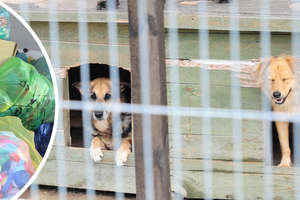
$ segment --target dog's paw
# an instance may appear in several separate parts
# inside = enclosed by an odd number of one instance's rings
[[[92,148],[92,146],[89,150],[91,158],[94,162],[96,162],[101,161],[103,156],[103,152],[102,152],[101,148]]]
[[[292,163],[290,158],[282,158],[282,159],[279,165],[277,166],[280,167],[292,167]]]
[[[116,154],[116,158],[115,159],[116,165],[120,166],[124,165],[125,161],[126,162],[129,155],[131,151],[128,149],[119,148]]]

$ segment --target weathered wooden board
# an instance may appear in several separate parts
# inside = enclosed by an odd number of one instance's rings
[[[90,51],[90,57],[93,58],[93,52],[96,53],[98,61],[108,62],[107,57],[108,49],[108,36],[106,24],[100,24],[92,23],[88,25],[89,30],[88,41],[88,46]],[[183,31],[179,30],[179,58],[198,59],[200,54],[199,51],[198,31],[188,30]],[[228,33],[224,32],[211,32],[209,36],[209,54],[211,59],[230,59],[230,38]],[[260,35],[257,33],[241,33],[240,38],[240,60],[246,60],[260,57]],[[60,23],[60,45],[62,49],[67,48],[63,51],[68,51],[70,45],[74,46],[72,51],[79,50],[79,43],[78,28],[76,23]],[[271,47],[271,55],[290,54],[291,52],[291,36],[288,34],[272,34],[271,39],[272,44]],[[121,65],[129,67],[129,63],[128,30],[127,32],[128,27],[124,25],[119,25],[118,38],[118,46],[120,50],[120,60]],[[42,23],[38,22],[36,25],[32,23],[34,29],[47,48],[49,48],[49,31],[47,23]],[[169,34],[166,34],[166,57],[169,57],[169,39],[168,41]],[[68,52],[61,52],[67,54],[62,58],[66,59],[71,58],[70,62],[66,64],[73,64],[75,59],[69,56]],[[125,56],[127,57],[124,61],[121,58]],[[100,54],[95,52],[103,50]],[[103,58],[107,58],[106,60],[102,60]],[[79,56],[77,59],[79,63]],[[203,51],[207,51],[204,48]],[[96,46],[100,49],[95,48]]]
[[[64,149],[66,157],[61,160],[57,160],[55,156],[59,147],[55,147],[41,173],[36,181],[37,184],[63,186],[67,187],[84,188],[88,187],[84,176],[74,176],[74,174],[83,174],[87,169],[83,159],[86,154],[87,149],[64,147],[60,147]],[[131,155],[126,166],[122,167],[123,175],[123,190],[117,190],[115,180],[113,162],[113,156],[112,152],[104,152],[105,157],[102,163],[94,164],[94,176],[97,180],[94,185],[93,189],[108,191],[120,191],[128,193],[135,193],[134,157]],[[212,189],[214,198],[224,199],[228,198],[230,199],[234,197],[234,178],[233,163],[224,161],[212,161],[213,171],[212,175],[213,181]],[[203,160],[182,160],[183,169],[182,173],[183,177],[183,185],[189,198],[204,198],[204,185],[207,184],[204,180],[204,174],[208,172],[203,172]],[[264,168],[262,163],[252,162],[243,162],[243,173],[241,174],[243,185],[244,199],[264,199],[264,176],[263,172]],[[273,167],[273,194],[276,199],[293,199],[295,190],[294,183],[294,175],[294,170]],[[58,176],[57,165],[64,164],[66,171],[64,172],[66,179],[64,184],[57,181]],[[171,174],[174,174],[174,169],[171,163]]]
[[[208,141],[204,140],[205,136],[201,135],[196,135],[189,134],[185,135],[182,135],[180,139],[182,143],[182,157],[188,159],[201,159],[205,158],[205,152],[204,154],[203,144]],[[248,135],[248,136],[242,138],[241,145],[242,147],[241,152],[243,156],[243,161],[262,161],[264,158],[264,152],[262,136],[253,135],[253,136]],[[212,155],[212,159],[217,160],[233,160],[234,150],[234,138],[226,136],[211,136],[211,148],[210,150]],[[174,144],[170,136],[170,150],[172,155],[174,148],[178,148]]]
[[[203,93],[201,90],[201,85],[187,84],[169,84],[168,87],[168,96],[169,98],[168,103],[172,106],[171,98],[174,93],[174,89],[178,86],[180,94],[180,105],[182,106],[195,107],[199,107],[203,106],[201,102],[203,97]],[[206,97],[210,99],[210,106],[213,108],[232,108],[232,102],[231,91],[235,88],[220,85],[216,86],[212,86],[207,85],[205,89],[209,90],[210,96]],[[241,109],[260,110],[260,100],[261,90],[256,88],[242,88],[238,87],[235,89],[240,90],[241,95],[240,98]],[[238,97],[233,97],[236,98]]]
[[[66,147],[62,145],[54,145],[53,149],[49,156],[49,160],[62,160],[76,162],[84,162],[83,160],[86,155],[88,155],[88,149],[72,147]],[[176,166],[174,167],[173,163],[176,159],[176,161],[181,160],[182,170],[187,171],[194,171],[196,170],[201,171],[205,170],[204,165],[205,160],[201,159],[185,159],[183,158],[179,159],[172,156],[170,160],[171,166],[170,164],[172,170],[177,170]],[[250,174],[264,174],[264,162],[246,161],[241,163],[242,167],[242,171],[236,171]],[[238,163],[230,161],[212,160],[212,171],[218,172],[229,173],[234,172],[234,165]],[[275,175],[297,175],[296,170],[297,172],[298,168],[282,168],[274,166],[272,168],[272,173]],[[112,151],[104,151],[104,156],[102,161],[96,164],[110,165],[114,165],[114,157]],[[128,160],[124,166],[130,167],[134,167],[135,163],[134,154],[130,154]],[[64,151],[65,155],[64,157],[57,157],[58,152],[59,153]]]
[[[242,0],[233,6],[234,10],[232,17],[240,19],[240,30],[249,31],[258,31],[261,27],[261,15],[263,14],[264,19],[268,19],[270,22],[270,30],[273,31],[282,31],[280,32],[292,31],[292,19],[298,21],[299,17],[292,16],[292,12],[289,6],[290,1],[282,0],[269,0],[270,7],[266,3],[261,4],[259,0],[254,0],[250,1]],[[208,29],[213,30],[230,30],[232,3],[226,4],[219,4],[215,1],[211,1],[197,1],[196,4],[192,5],[183,4],[183,1],[177,1],[177,8],[176,12],[170,10],[167,3],[165,14],[165,23],[167,27],[171,27],[167,14],[170,12],[177,17],[179,28],[190,28],[199,29],[199,20],[202,16],[198,13],[203,11],[198,11],[198,4],[207,3],[207,13],[208,23]],[[32,21],[49,21],[50,14],[48,10],[48,0],[42,0],[28,5],[29,9],[20,11],[21,6],[17,4],[10,4],[12,7],[28,17]],[[57,2],[57,10],[59,11],[57,15],[57,20],[62,22],[71,21],[78,21],[78,10],[83,11],[79,4],[74,3],[69,0]],[[95,2],[92,0],[86,1],[86,21],[91,22],[107,22],[107,12],[96,12],[95,7]],[[122,23],[128,23],[127,10],[127,2],[121,0],[121,4],[116,13],[117,22]],[[5,0],[5,2],[12,3],[8,0]]]
[[[206,139],[208,135],[192,134],[182,134],[178,136],[182,146],[182,151],[181,155],[174,155],[175,148],[178,148],[177,144],[172,140],[174,139],[172,135],[169,135],[170,147],[170,157],[181,157],[187,159],[205,159],[205,153],[204,144],[208,142]],[[262,135],[252,135],[241,135],[241,143],[238,145],[241,145],[241,151],[244,161],[263,161],[264,157],[264,146],[263,139]],[[215,135],[211,135],[209,140],[211,144],[211,158],[215,160],[226,160],[228,161],[233,160],[234,154],[234,150],[235,140],[233,136],[222,136],[214,134]],[[60,141],[56,141],[59,143],[60,143]]]
[[[194,134],[210,134],[216,136],[232,136],[233,134],[233,119],[221,118],[211,118],[210,121],[210,130],[205,129],[203,126],[201,117],[181,117],[180,129],[179,133]],[[263,125],[262,121],[256,120],[251,120],[243,119],[245,120],[241,120],[241,134],[246,137],[246,136],[250,135],[263,136]],[[169,132],[172,133],[178,132],[178,130],[174,130],[175,127],[178,127],[173,124],[172,117],[170,117],[169,122]]]

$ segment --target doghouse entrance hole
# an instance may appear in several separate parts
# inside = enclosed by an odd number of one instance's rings
[[[84,68],[89,67],[90,76],[90,80],[93,80],[97,78],[104,77],[108,77],[109,79],[110,70],[110,66],[105,64],[101,64],[94,63],[90,64],[86,64],[78,66],[71,67],[68,71],[69,94],[70,100],[74,100],[79,101],[81,100],[81,95],[79,91],[73,86],[73,83],[80,82],[81,78],[80,77],[80,69],[84,67]],[[72,138],[71,146],[76,147],[84,147],[83,133],[82,112],[79,110],[70,110],[70,128],[71,140]],[[127,69],[119,68],[118,67],[119,71],[120,82],[125,82],[129,84],[130,86],[130,73]]]
[[[277,165],[280,163],[281,159],[281,152],[279,140],[277,130],[275,124],[275,122],[272,122],[272,143],[273,161],[273,165]],[[294,134],[293,123],[289,123],[289,137],[290,145],[292,160],[293,164],[294,158]]]

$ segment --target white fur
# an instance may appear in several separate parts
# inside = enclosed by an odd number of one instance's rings
[[[103,152],[102,152],[101,148],[94,148],[90,147],[89,151],[90,153],[91,159],[95,162],[101,161],[103,156]]]

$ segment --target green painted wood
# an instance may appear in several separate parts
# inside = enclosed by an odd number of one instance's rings
[[[263,144],[263,140],[262,136],[254,135],[248,135],[243,137],[241,142],[243,159],[245,161],[262,161],[264,154]],[[197,135],[187,134],[181,136],[180,140],[182,143],[182,157],[188,159],[203,159],[205,154],[204,155],[203,145],[205,140],[203,135]],[[233,153],[234,138],[226,136],[211,136],[211,145],[212,159],[217,160],[232,160],[234,152]],[[170,152],[171,156],[175,147],[171,137],[170,140]]]
[[[86,180],[84,175],[80,176],[74,176],[74,174],[82,174],[87,170],[84,161],[84,156],[89,154],[87,149],[67,147],[61,147],[55,146],[52,151],[47,162],[42,170],[35,183],[46,185],[50,185],[80,188],[87,188]],[[234,198],[234,162],[220,161],[212,160],[213,193],[213,197],[219,199]],[[189,198],[204,198],[204,184],[205,186],[204,175],[204,161],[197,159],[184,159],[182,162],[183,185]],[[242,178],[243,182],[242,188],[244,193],[244,199],[264,199],[264,170],[263,163],[259,162],[242,162],[243,170],[240,174]],[[114,174],[113,153],[109,151],[104,151],[104,158],[101,163],[93,164],[94,168],[94,176],[96,179],[94,189],[105,191],[116,191],[116,185],[114,181]],[[288,169],[284,168],[272,167],[273,188],[274,196],[278,199],[292,199],[295,191],[294,180],[295,169],[291,168]],[[122,169],[123,173],[123,183],[124,187],[122,191],[128,193],[135,193],[134,157],[132,153],[127,163]],[[65,176],[66,183],[58,182],[58,172],[56,167],[58,163],[63,164],[66,166]],[[65,157],[61,160],[57,160],[55,156],[57,151],[65,151]],[[171,159],[171,177],[173,182],[174,169],[173,159]],[[172,185],[173,190],[176,187]]]
[[[215,118],[211,118],[211,125],[210,130],[205,129],[202,124],[202,118],[200,117],[181,117],[180,120],[180,130],[179,132],[182,134],[192,134],[196,135],[209,134],[216,136],[232,136],[233,134],[233,120],[231,119]],[[263,134],[263,125],[261,121],[255,120],[250,120],[244,119],[246,120],[241,120],[241,133],[243,136],[252,135],[262,136]],[[169,133],[173,134],[178,132],[178,130],[174,130],[177,126],[174,125],[173,118],[169,116]]]
[[[274,15],[269,17],[270,25],[269,29],[274,32],[293,32],[293,20],[289,17],[278,17]],[[260,22],[261,20],[257,14],[253,16],[245,15],[244,16],[242,12],[240,15],[236,15],[240,22],[239,31],[259,31],[261,28]],[[230,30],[230,16],[218,15],[219,13],[208,15],[208,30]],[[191,13],[187,14],[178,13],[177,15],[178,23],[177,27],[181,29],[199,29],[199,15],[195,13]],[[41,22],[49,21],[49,15],[48,10],[41,11],[37,10],[35,11],[19,11],[20,14],[27,16],[31,22]],[[57,21],[62,22],[78,22],[78,15],[76,11],[62,11],[57,13]],[[107,12],[88,12],[85,22],[98,22],[107,23]],[[128,23],[127,13],[119,11],[117,14],[117,23]],[[169,19],[165,15],[165,27],[172,28],[169,22]],[[300,21],[296,17],[295,21]],[[16,10],[19,10],[19,7],[16,7]]]
[[[177,88],[179,88],[180,94],[180,105],[187,107],[199,107],[203,106],[202,103],[203,93],[201,90],[201,85],[187,84],[170,84],[168,87],[168,101],[169,105],[172,105],[171,97],[175,94]],[[208,85],[206,89],[210,91],[210,96],[206,97],[210,99],[210,106],[214,108],[232,108],[231,93],[232,87],[217,85]],[[260,102],[256,100],[260,99],[261,90],[256,88],[243,88],[237,87],[236,89],[240,90],[241,94],[240,99],[241,97],[241,108],[244,109],[260,110]]]
[[[53,45],[57,45],[59,46],[61,66],[53,66],[56,67],[63,67],[80,63],[80,45],[76,42],[54,42],[52,43]],[[89,52],[88,53],[88,59],[90,63],[103,63],[108,64],[109,62],[109,45],[95,44],[88,44],[84,45],[82,45],[88,48]],[[129,52],[129,48],[126,44],[125,46],[118,46],[119,54],[119,66],[127,68],[130,66]],[[49,55],[51,60],[51,43],[51,42],[47,41],[42,41]],[[52,63],[57,63],[53,61],[52,59]]]
[[[108,62],[107,58],[108,46],[108,36],[106,24],[89,23],[88,26],[89,33],[88,38],[89,42],[88,45],[91,52],[90,55],[92,61],[96,60],[104,62]],[[60,30],[60,42],[61,49],[64,59],[72,62],[66,62],[68,64],[72,63],[77,59],[70,57],[68,53],[70,45],[73,45],[73,51],[79,50],[79,43],[78,28],[76,23],[59,23]],[[200,54],[199,51],[198,31],[186,30],[183,31],[179,30],[179,58],[192,59],[198,59]],[[229,34],[225,32],[211,32],[209,38],[209,51],[210,59],[230,59],[230,45]],[[260,36],[256,33],[241,33],[240,38],[240,59],[242,60],[255,59],[260,57]],[[272,44],[271,49],[271,55],[290,54],[291,52],[291,36],[288,34],[272,34],[271,39]],[[118,46],[120,50],[120,64],[128,67],[130,66],[129,62],[128,31],[127,25],[118,25]],[[33,28],[45,45],[49,50],[49,27],[47,22],[37,22],[31,24]],[[166,34],[166,57],[169,57],[169,51],[168,40],[169,34]],[[98,58],[94,58],[92,52],[97,52]],[[79,62],[79,57],[76,61]],[[100,48],[95,48],[96,46]]]
[[[62,160],[76,162],[84,162],[83,158],[88,154],[88,149],[72,147],[66,147],[62,145],[54,145],[54,146],[49,156],[48,160]],[[170,160],[172,170],[176,170],[176,166],[173,165],[174,161],[180,160],[182,165],[182,171],[201,171],[205,170],[204,165],[205,160],[199,159],[188,159],[180,158],[182,159],[175,158],[171,153],[170,155],[172,156]],[[236,172],[240,172],[250,174],[264,174],[264,162],[257,162],[253,161],[249,162],[246,161],[241,163],[242,165],[242,170]],[[230,173],[234,172],[234,167],[237,163],[230,161],[212,160],[212,171],[226,173]],[[296,172],[297,168],[281,168],[276,166],[272,166],[272,171],[274,175],[297,175]],[[112,151],[104,151],[104,156],[100,163],[106,165],[114,165],[114,157]],[[130,154],[128,160],[125,164],[125,166],[130,167],[134,167],[135,163],[134,154]],[[60,158],[57,157],[57,153],[64,151],[65,155],[64,157]]]

